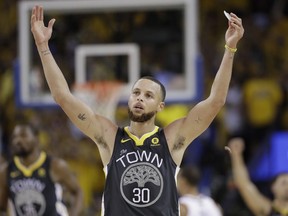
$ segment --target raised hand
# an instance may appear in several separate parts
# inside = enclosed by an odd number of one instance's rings
[[[245,143],[244,145],[244,140],[241,138],[234,138],[230,140],[228,144],[229,150],[230,148],[230,152],[233,156],[233,154],[242,154],[243,150],[244,152]]]
[[[227,45],[232,48],[236,48],[238,41],[242,38],[244,33],[244,29],[242,23],[242,19],[238,17],[233,13],[230,13],[231,18],[228,22],[229,26],[226,32],[225,36],[225,40]]]
[[[42,7],[37,5],[38,6],[33,7],[31,17],[31,29],[36,45],[40,45],[44,43],[48,43],[48,42],[51,37],[52,33],[52,29],[54,24],[56,20],[55,19],[51,19],[48,24],[48,27],[45,27],[44,22],[43,8]]]

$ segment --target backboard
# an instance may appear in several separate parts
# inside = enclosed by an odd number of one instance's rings
[[[107,79],[115,79],[124,82],[129,87],[140,77],[144,75],[151,75],[163,82],[167,89],[167,103],[190,101],[196,100],[199,96],[202,83],[198,81],[200,76],[198,53],[197,18],[197,0],[119,0],[91,1],[62,0],[58,1],[37,1],[37,4],[44,7],[46,25],[48,20],[55,17],[57,21],[54,26],[53,35],[49,45],[70,87],[77,82],[90,81],[88,69],[101,67],[112,71]],[[35,1],[19,1],[19,65],[15,68],[16,79],[20,82],[17,89],[18,106],[54,106],[55,104],[51,96],[44,78],[40,61],[30,30],[30,17]],[[126,90],[121,97],[122,102],[128,99]],[[102,62],[108,62],[104,66]]]

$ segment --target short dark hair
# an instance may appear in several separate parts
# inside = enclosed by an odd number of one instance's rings
[[[201,175],[199,170],[196,166],[192,165],[187,165],[182,167],[181,168],[179,174],[182,178],[186,179],[188,183],[192,186],[197,186],[199,184]]]
[[[160,86],[162,95],[162,100],[164,103],[166,96],[166,90],[164,85],[157,79],[151,76],[146,76],[139,78],[142,79],[147,79],[156,83]]]
[[[39,132],[39,128],[34,125],[30,123],[25,120],[21,120],[19,121],[15,124],[15,128],[17,126],[24,128],[26,128],[30,129],[33,134],[33,135],[37,137],[38,136],[40,131]]]

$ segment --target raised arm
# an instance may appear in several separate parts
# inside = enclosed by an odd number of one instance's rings
[[[112,146],[114,143],[114,139],[117,130],[117,126],[107,119],[102,116],[95,114],[90,107],[89,107],[71,93],[67,83],[62,73],[50,51],[48,43],[52,34],[52,29],[56,19],[51,19],[47,27],[45,27],[43,20],[43,8],[39,6],[35,6],[32,11],[31,20],[31,28],[41,61],[43,66],[44,74],[51,92],[54,99],[61,107],[70,119],[82,132],[88,136],[98,144],[99,149],[103,163],[107,164],[110,159]]]
[[[252,212],[256,215],[267,215],[271,209],[271,201],[260,193],[256,186],[252,182],[250,179],[249,174],[245,165],[242,154],[244,149],[244,143],[243,139],[239,138],[234,138],[229,141],[228,145],[231,151],[230,151],[232,167],[233,178],[240,193],[246,204]]]
[[[185,118],[177,120],[171,124],[165,129],[165,133],[169,144],[170,150],[174,159],[176,163],[181,163],[182,157],[187,146],[205,130],[206,130],[225,103],[230,81],[232,72],[232,67],[235,53],[238,42],[242,37],[244,33],[244,29],[242,25],[242,20],[235,15],[236,14],[231,13],[231,20],[229,21],[228,28],[225,35],[225,42],[226,42],[224,55],[221,62],[219,69],[215,77],[209,96],[206,100],[202,101],[192,108],[188,114]],[[224,49],[224,43],[223,46]]]

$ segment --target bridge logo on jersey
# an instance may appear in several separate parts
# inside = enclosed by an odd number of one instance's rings
[[[45,177],[46,175],[46,170],[44,168],[40,168],[38,171],[38,175],[41,177]]]
[[[145,162],[139,162],[141,163],[136,163],[129,165],[122,175],[120,183],[120,188],[122,197],[124,198],[126,202],[133,206],[138,207],[145,207],[149,206],[153,204],[160,198],[163,191],[163,178],[161,174],[157,168],[153,164]]]

